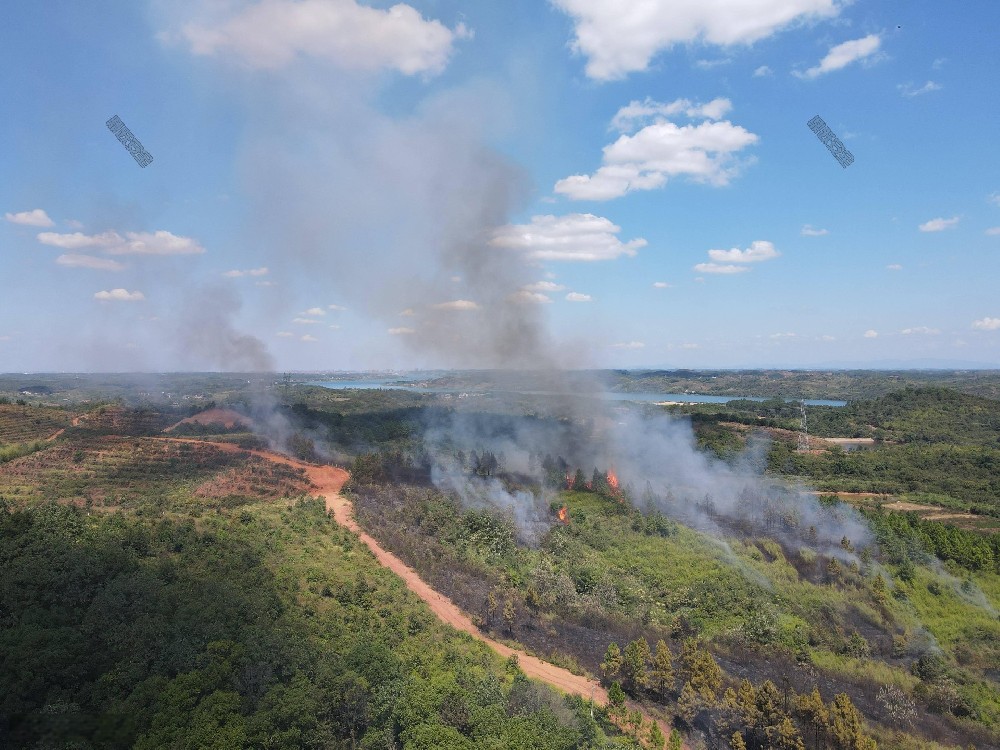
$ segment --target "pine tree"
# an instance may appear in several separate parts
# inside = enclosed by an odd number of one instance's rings
[[[699,710],[700,704],[697,691],[692,686],[690,682],[685,682],[678,701],[678,710],[681,717],[689,726],[693,726],[693,721]]]
[[[613,642],[608,645],[604,659],[600,666],[606,682],[612,680],[620,674],[622,663],[622,653],[617,643]]]
[[[662,639],[657,641],[650,677],[653,686],[662,697],[666,697],[673,689],[675,678],[672,655],[666,643]]]
[[[734,732],[730,741],[730,746],[731,750],[747,750],[746,744],[742,736],[739,732]]]
[[[646,671],[646,664],[650,657],[650,649],[648,643],[643,637],[629,643],[624,650],[621,668],[622,674],[630,688],[634,691],[634,689],[648,686],[648,677]]]
[[[648,738],[649,747],[653,750],[663,750],[666,740],[659,726],[658,722],[654,720],[651,725]]]
[[[821,741],[828,731],[829,717],[829,712],[817,688],[815,685],[811,693],[796,696],[794,703],[795,714],[812,730],[815,746],[821,746]]]
[[[798,731],[790,719],[786,715],[779,725],[768,727],[766,732],[770,750],[806,750]]]
[[[866,747],[870,739],[863,734],[862,716],[860,712],[854,705],[847,694],[841,693],[836,696],[830,708],[830,730],[834,743],[834,747],[840,750],[858,750],[862,747]]]

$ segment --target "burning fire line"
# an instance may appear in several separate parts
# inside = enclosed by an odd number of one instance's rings
[[[569,523],[568,507],[564,504],[558,512],[558,518],[563,524],[568,525]]]

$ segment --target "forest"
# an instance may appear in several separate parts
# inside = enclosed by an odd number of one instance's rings
[[[603,421],[592,397],[502,393],[453,399],[444,394],[326,389],[268,378],[174,376],[169,390],[113,377],[103,395],[98,382],[35,378],[48,392],[32,396],[14,389],[0,406],[0,659],[0,745],[15,747],[635,747],[869,749],[989,748],[1000,744],[1000,535],[989,526],[998,509],[998,401],[934,382],[869,393],[843,407],[807,407],[811,450],[797,450],[802,408],[781,399],[678,406],[616,405],[615,419],[674,417],[700,454],[737,470],[757,450],[770,481],[810,483],[819,493],[806,517],[760,490],[745,496],[735,514],[707,497],[690,506],[639,476],[617,475],[609,463],[582,460]],[[517,666],[443,625],[347,531],[328,517],[302,474],[252,453],[262,447],[346,467],[352,474],[345,491],[363,528],[469,614],[482,632],[570,670],[599,679],[611,697],[606,708],[527,680]],[[245,413],[258,432],[208,423],[181,425],[167,441],[161,430],[212,405]],[[463,486],[526,499],[519,512]],[[825,437],[872,438],[856,451],[821,442]],[[826,543],[811,524],[857,529]],[[635,707],[665,719],[666,732],[637,722]]]

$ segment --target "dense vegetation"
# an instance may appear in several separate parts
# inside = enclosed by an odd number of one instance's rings
[[[8,498],[0,528],[0,562],[15,573],[0,583],[0,654],[2,713],[18,743],[66,744],[77,738],[109,746],[158,747],[180,742],[182,725],[234,747],[604,747],[633,719],[625,697],[667,710],[694,747],[801,748],[890,748],[991,747],[1000,744],[1000,536],[984,532],[1000,507],[1000,405],[977,395],[992,387],[989,374],[934,374],[675,373],[670,376],[727,390],[771,380],[775,395],[835,397],[855,388],[864,398],[840,408],[808,407],[811,435],[875,438],[872,448],[851,451],[815,442],[810,452],[796,451],[800,406],[778,399],[668,408],[689,418],[700,446],[734,463],[762,432],[770,437],[769,471],[806,479],[823,491],[876,492],[876,498],[853,498],[869,521],[872,538],[843,539],[838,552],[771,534],[766,526],[719,525],[721,536],[704,534],[651,510],[643,492],[609,482],[603,467],[569,467],[558,448],[592,435],[593,423],[560,415],[567,402],[522,394],[452,397],[399,391],[334,391],[257,378],[190,376],[199,402],[235,407],[276,432],[257,435],[216,425],[184,427],[183,434],[251,447],[277,444],[297,455],[353,465],[351,490],[360,523],[497,638],[516,641],[557,664],[602,678],[612,697],[612,708],[591,721],[589,707],[532,685],[476,644],[447,632],[314,503],[289,500],[307,491],[303,477],[232,447],[170,443],[146,436],[196,409],[180,377],[160,399],[143,396],[137,410],[103,400],[79,426],[66,425],[72,412],[8,403],[30,418],[37,409],[56,421],[28,427],[9,422],[17,441],[0,444],[0,496]],[[524,518],[470,504],[432,485],[431,453],[442,449],[456,456],[467,478],[539,497]],[[527,419],[534,442],[529,473],[511,471],[498,444],[516,439]],[[460,417],[490,439],[483,443],[427,436]],[[894,511],[896,497],[978,515],[931,517]],[[844,391],[788,393],[808,384],[840,384]],[[832,518],[852,512],[846,505],[824,499]],[[59,382],[37,378],[55,400]],[[460,374],[455,384],[484,376]]]
[[[983,727],[1000,728],[1000,694],[988,676],[1000,657],[1000,622],[976,603],[986,589],[994,602],[1000,594],[1000,578],[974,563],[962,573],[964,585],[951,574],[926,567],[928,559],[916,538],[887,523],[880,529],[879,546],[865,551],[861,567],[851,567],[804,549],[787,549],[767,538],[727,539],[725,546],[660,516],[640,514],[608,493],[566,492],[553,507],[549,530],[536,550],[517,543],[518,531],[511,520],[484,510],[463,509],[456,500],[430,488],[353,484],[359,520],[432,582],[501,636],[513,637],[554,661],[599,674],[610,641],[623,646],[643,637],[648,645],[663,640],[673,659],[680,659],[688,638],[706,639],[727,674],[712,701],[684,698],[685,681],[680,679],[657,693],[626,677],[625,688],[638,697],[658,699],[688,717],[687,726],[720,738],[722,715],[728,716],[725,738],[734,732],[724,697],[724,684],[739,690],[739,677],[750,677],[752,689],[770,691],[776,683],[808,696],[817,683],[813,670],[821,670],[825,702],[844,692],[868,717],[883,724],[876,734],[904,728],[905,723],[885,719],[878,692],[893,687],[928,712],[917,721],[921,733],[942,739],[987,742]],[[932,625],[944,654],[943,685],[914,678],[911,668],[933,652],[922,633]],[[560,502],[568,507],[568,525],[554,521]],[[806,724],[792,715],[797,731],[811,747]],[[940,625],[966,623],[946,639]],[[738,728],[753,746],[751,726]],[[908,742],[893,735],[892,746],[906,747]],[[949,704],[938,694],[954,690]]]

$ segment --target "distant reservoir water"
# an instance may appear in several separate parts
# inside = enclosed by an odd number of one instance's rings
[[[768,400],[762,397],[721,396],[685,393],[623,392],[603,392],[595,395],[614,401],[655,402],[696,403],[726,403],[736,400],[749,400],[761,402]],[[436,388],[407,383],[397,377],[384,379],[317,381],[307,384],[335,390],[362,389],[383,389],[404,390],[422,393],[446,393],[479,392],[473,390],[457,388]],[[806,399],[804,404],[812,406],[829,406],[836,407],[845,406],[847,402],[842,400]],[[536,391],[518,391],[524,395],[561,395],[552,392]],[[795,402],[797,399],[785,399],[786,402]]]

